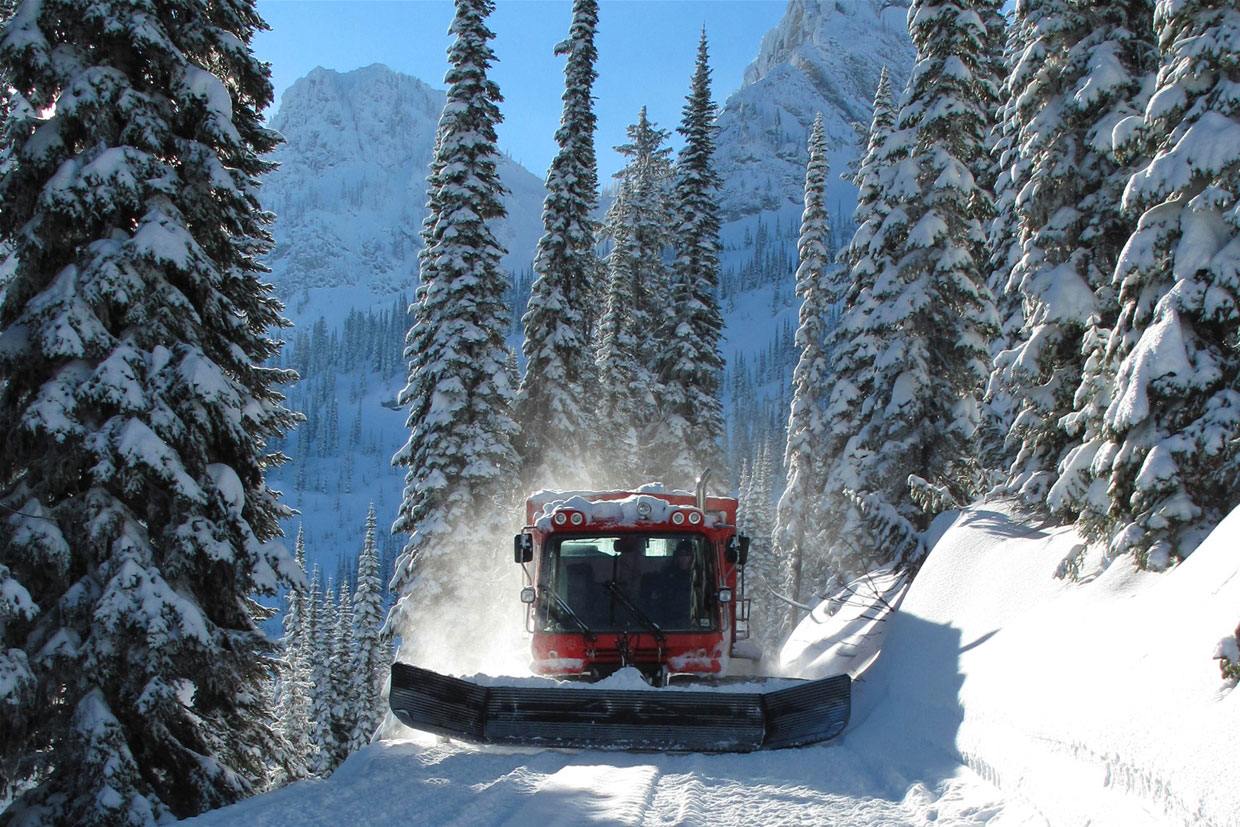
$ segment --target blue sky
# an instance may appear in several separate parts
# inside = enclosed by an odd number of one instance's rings
[[[601,178],[605,183],[622,163],[611,147],[625,141],[624,128],[635,121],[641,105],[647,105],[649,118],[675,135],[694,62],[700,29],[706,25],[713,75],[712,92],[719,105],[741,84],[744,69],[757,55],[762,35],[778,23],[785,7],[785,0],[601,0],[597,40],[599,77],[594,86],[599,126],[596,136]],[[258,0],[259,11],[272,29],[254,38],[257,57],[271,63],[277,99],[282,92],[317,65],[343,72],[380,62],[442,89],[453,4],[442,0]],[[553,46],[567,36],[572,4],[558,0],[499,0],[490,21],[497,60],[492,73],[505,99],[499,145],[539,177],[543,177],[556,150],[554,133],[560,119],[564,59],[553,55]]]

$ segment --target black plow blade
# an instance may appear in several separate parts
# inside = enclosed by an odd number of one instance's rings
[[[767,748],[793,747],[828,740],[842,732],[850,715],[851,679],[845,674],[767,693],[717,691],[631,690],[482,686],[398,662],[392,666],[390,705],[397,717],[409,727],[478,743],[677,752],[745,752]]]

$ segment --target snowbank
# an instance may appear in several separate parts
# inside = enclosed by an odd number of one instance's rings
[[[1084,548],[1073,528],[1031,529],[994,505],[979,505],[962,513],[938,541],[887,628],[881,657],[856,683],[853,718],[845,741],[860,754],[880,763],[891,784],[939,781],[963,762],[1011,796],[1025,800],[1051,824],[1240,824],[1240,691],[1225,683],[1212,656],[1218,641],[1240,622],[1240,510],[1232,514],[1185,563],[1163,574],[1139,572],[1124,558],[1106,567],[1086,553],[1078,583],[1055,577]],[[812,637],[804,622],[793,639]]]

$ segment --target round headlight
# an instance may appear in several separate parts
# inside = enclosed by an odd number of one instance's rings
[[[676,511],[672,513],[671,519],[672,523],[679,526],[684,524],[685,520],[685,516],[684,512],[680,511]]]
[[[575,526],[580,526],[584,521],[584,517],[582,513],[578,512],[572,512],[570,519],[571,524]]]
[[[562,512],[556,512],[553,517],[553,523],[558,526],[564,525],[567,521],[567,516]]]
[[[702,513],[695,511],[689,512],[688,519],[690,524],[695,526],[701,524],[702,520]]]

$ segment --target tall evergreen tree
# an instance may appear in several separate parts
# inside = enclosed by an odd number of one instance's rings
[[[608,213],[611,222],[612,248],[606,258],[607,288],[599,330],[597,364],[599,384],[598,426],[600,435],[605,435],[599,444],[600,474],[606,474],[595,484],[626,487],[637,484],[641,462],[639,458],[639,428],[650,419],[646,402],[653,403],[648,374],[640,360],[639,339],[640,330],[635,323],[636,304],[635,283],[641,272],[641,260],[633,230],[636,212],[631,202],[631,184],[622,179],[616,199]]]
[[[499,525],[506,523],[516,460],[511,441],[517,428],[509,416],[513,391],[508,382],[505,297],[509,280],[499,263],[504,252],[491,229],[505,214],[497,169],[496,126],[500,121],[498,87],[486,75],[493,58],[485,19],[495,6],[490,0],[458,0],[450,33],[456,38],[449,50],[448,90],[428,181],[428,213],[424,223],[418,294],[411,311],[415,321],[407,336],[408,383],[399,395],[400,404],[409,406],[409,439],[392,461],[407,468],[405,493],[392,531],[410,534],[397,563],[392,585],[399,597],[388,618],[389,632],[402,640],[402,656],[418,661],[432,637],[460,638],[462,648],[471,630],[458,614],[480,595],[463,593],[466,573],[499,565],[490,553]]]
[[[335,626],[331,634],[331,648],[332,708],[331,723],[337,764],[342,763],[352,750],[350,746],[356,721],[353,716],[355,706],[353,692],[355,684],[352,668],[354,649],[353,629],[354,617],[352,602],[347,581],[342,581],[339,587],[339,596],[336,608]]]
[[[672,206],[673,168],[670,158],[671,148],[665,145],[669,134],[649,120],[643,106],[637,123],[628,127],[626,131],[629,142],[614,148],[628,160],[619,177],[629,183],[629,218],[636,256],[634,278],[634,326],[642,333],[639,337],[641,360],[646,371],[653,373],[658,351],[658,326],[663,317],[669,286],[669,275],[665,263],[666,253],[672,245]],[[604,220],[605,233],[611,223]]]
[[[276,709],[279,732],[288,743],[292,755],[297,757],[299,763],[291,768],[293,777],[303,776],[310,765],[307,761],[312,755],[311,726],[311,696],[312,692],[311,661],[306,646],[307,636],[307,605],[308,587],[305,583],[305,554],[304,529],[299,525],[294,558],[303,583],[290,585],[286,595],[286,604],[283,617],[284,639],[284,652],[279,673],[279,692]]]
[[[707,42],[704,28],[679,131],[686,138],[675,167],[674,203],[676,256],[671,279],[671,300],[661,333],[662,348],[657,359],[657,375],[661,397],[657,434],[652,441],[652,455],[662,460],[661,477],[671,485],[689,485],[706,466],[722,469],[724,427],[720,397],[723,363],[719,345],[723,325],[718,303],[720,218],[715,192],[721,184],[713,163],[716,107],[711,98]]]
[[[1133,171],[1144,164],[1136,130],[1114,130],[1115,123],[1138,124],[1153,88],[1159,54],[1153,25],[1153,3],[1149,0],[1120,4],[1099,1],[1084,4],[1087,34],[1077,48],[1090,70],[1076,81],[1083,90],[1098,89],[1095,106],[1096,127],[1087,135],[1090,145],[1106,156],[1099,166],[1107,170],[1080,204],[1091,225],[1080,234],[1091,245],[1091,265],[1102,268],[1103,286],[1095,289],[1095,312],[1086,320],[1081,340],[1081,375],[1073,400],[1073,409],[1059,421],[1069,438],[1069,448],[1060,463],[1056,481],[1047,495],[1050,510],[1081,521],[1087,532],[1100,530],[1106,514],[1106,475],[1094,472],[1093,462],[1107,441],[1102,431],[1116,369],[1126,350],[1113,352],[1108,360],[1107,345],[1118,314],[1118,292],[1112,275],[1121,250],[1135,226],[1135,216],[1122,210],[1122,193]],[[1091,270],[1088,276],[1091,285],[1101,281]]]
[[[877,277],[889,267],[890,251],[906,231],[907,214],[899,202],[903,192],[916,185],[912,176],[898,177],[908,153],[904,135],[896,135],[896,113],[884,72],[876,92],[866,152],[854,180],[860,191],[854,219],[857,226],[847,252],[848,276],[832,284],[833,292],[828,301],[839,301],[842,309],[838,323],[827,332],[826,348],[833,365],[831,384],[824,412],[825,440],[821,449],[825,480],[819,503],[818,523],[822,530],[821,547],[827,573],[848,577],[868,568],[882,565],[878,531],[867,522],[865,509],[857,502],[857,492],[863,489],[862,472],[872,464],[872,450],[865,445],[867,419],[872,413],[876,373],[874,365],[881,352],[883,328],[870,322],[876,312],[875,289]],[[806,583],[815,590],[826,590],[828,583]],[[799,599],[806,597],[797,590],[793,594]],[[898,556],[900,549],[886,550]]]
[[[775,591],[782,591],[788,572],[787,560],[777,556],[773,543],[775,535],[775,520],[772,485],[773,461],[771,442],[764,440],[757,454],[747,494],[747,535],[751,540],[746,576],[751,603],[750,622],[751,637],[765,653],[774,653],[781,638],[786,631],[784,605],[775,595]]]
[[[663,145],[668,134],[649,122],[643,106],[637,123],[628,127],[629,143],[615,147],[628,161],[618,174],[618,192],[600,228],[600,240],[613,245],[605,260],[608,285],[599,327],[598,367],[601,392],[599,431],[610,438],[600,445],[601,466],[615,475],[609,484],[631,485],[648,479],[656,473],[647,443],[649,423],[655,421],[657,389],[653,370],[658,338],[657,320],[661,319],[667,291],[667,275],[663,254],[670,244],[670,149]]]
[[[308,648],[313,654],[313,687],[311,699],[312,732],[315,754],[314,772],[320,776],[327,776],[339,765],[340,749],[333,724],[336,698],[336,683],[333,667],[335,632],[338,617],[334,581],[328,578],[325,592],[319,592],[317,583],[318,575],[317,563],[313,575],[316,581],[312,588],[313,606],[313,636]]]
[[[825,459],[821,452],[827,438],[823,396],[831,372],[825,345],[831,298],[830,224],[826,203],[826,184],[829,169],[821,113],[817,114],[809,139],[802,222],[798,245],[799,265],[796,274],[796,292],[801,301],[796,342],[800,355],[792,376],[793,392],[784,459],[787,483],[778,505],[774,533],[774,554],[788,571],[787,589],[792,596],[800,596],[803,577],[812,583],[825,560],[821,554],[821,528],[818,523],[825,484]]]
[[[1240,439],[1240,312],[1237,307],[1240,273],[1240,94],[1235,45],[1240,39],[1240,14],[1233,5],[1206,0],[1157,3],[1154,19],[1162,57],[1155,90],[1138,128],[1144,156],[1151,159],[1131,177],[1124,194],[1124,208],[1139,218],[1115,268],[1121,309],[1105,357],[1115,368],[1115,382],[1104,420],[1105,443],[1090,464],[1108,480],[1109,511],[1086,523],[1095,536],[1110,537],[1111,554],[1132,553],[1140,565],[1157,569],[1190,553],[1204,535],[1238,503],[1236,485]]]
[[[264,482],[266,470],[284,459],[265,446],[296,422],[278,389],[296,375],[264,367],[280,350],[268,331],[285,325],[258,259],[270,250],[269,217],[258,205],[258,178],[272,167],[263,157],[278,141],[259,116],[273,96],[268,69],[250,53],[251,36],[264,25],[251,4],[30,2],[19,3],[0,34],[0,74],[20,104],[8,107],[2,143],[13,151],[0,177],[0,246],[11,249],[0,315],[0,564],[18,610],[0,622],[3,660],[0,787],[36,779],[9,808],[10,817],[51,824],[147,824],[188,816],[246,797],[265,778],[268,761],[288,765],[287,747],[274,731],[267,682],[277,663],[257,622],[271,615],[254,600],[295,576],[292,556],[274,540],[288,511]]]
[[[375,536],[376,520],[374,506],[371,502],[366,521],[364,545],[359,558],[357,584],[353,599],[353,647],[349,672],[351,680],[349,695],[353,705],[349,718],[352,728],[349,740],[349,752],[360,749],[368,743],[383,717],[381,694],[390,659],[386,654],[380,630],[382,625],[382,597],[378,553]]]
[[[519,448],[527,484],[534,487],[578,487],[591,484],[597,432],[593,399],[597,377],[591,349],[598,264],[594,249],[595,229],[592,214],[597,204],[597,167],[594,145],[596,122],[591,94],[597,56],[594,40],[598,17],[598,0],[574,0],[570,36],[556,47],[556,54],[567,55],[562,120],[555,137],[559,148],[547,175],[543,217],[545,232],[539,242],[534,261],[535,279],[524,321],[526,370],[517,398],[517,415],[521,428]]]
[[[1042,509],[1072,442],[1063,420],[1071,413],[1087,357],[1082,346],[1089,325],[1112,326],[1118,309],[1111,278],[1120,247],[1131,228],[1120,212],[1121,169],[1114,158],[1111,134],[1114,123],[1132,112],[1153,64],[1152,7],[1147,3],[1103,4],[1069,3],[1064,0],[1027,0],[1016,7],[1027,40],[1016,45],[1014,66],[1007,85],[1014,140],[1012,167],[1021,170],[1020,190],[1012,205],[1015,233],[1012,269],[1004,280],[1021,299],[1023,324],[1009,349],[999,356],[991,386],[1005,388],[1017,406],[1008,440],[1012,455],[1006,488],[1028,506]]]
[[[923,549],[917,533],[929,523],[928,514],[974,498],[985,480],[973,450],[996,315],[982,272],[984,245],[983,223],[991,218],[991,196],[976,184],[986,168],[985,140],[995,115],[996,90],[992,64],[981,48],[989,36],[984,20],[992,3],[981,1],[948,5],[914,4],[909,13],[910,33],[919,53],[894,132],[885,144],[889,167],[885,187],[892,207],[869,245],[871,283],[860,290],[846,330],[857,334],[853,358],[861,360],[861,380],[833,395],[828,416],[839,415],[846,393],[865,393],[856,404],[862,424],[844,448],[851,457],[845,465],[836,460],[832,469],[869,527],[870,538],[842,537],[831,553],[835,572],[845,578],[888,563],[915,566]]]

